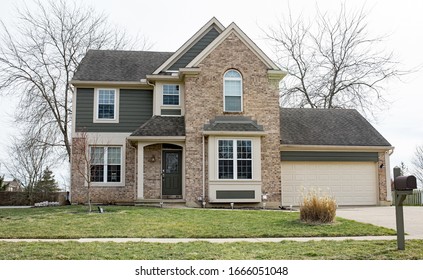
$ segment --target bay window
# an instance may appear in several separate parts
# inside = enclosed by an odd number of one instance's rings
[[[232,179],[236,180],[241,179],[252,179],[252,147],[251,140],[218,140],[218,179]]]

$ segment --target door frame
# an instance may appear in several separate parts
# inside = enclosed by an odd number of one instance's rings
[[[185,172],[184,151],[183,147],[178,145],[170,144],[162,144],[161,159],[162,157],[161,170],[162,179],[161,182],[161,197],[164,199],[183,199],[185,194],[185,180],[184,176]],[[180,167],[179,166],[180,174],[180,185],[181,187],[180,194],[176,195],[166,195],[163,193],[164,187],[164,180],[165,172],[164,174],[165,164],[165,154],[168,152],[178,152],[178,153],[180,157],[179,161]]]

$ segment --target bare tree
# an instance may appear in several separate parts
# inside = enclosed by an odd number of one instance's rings
[[[44,170],[49,167],[54,166],[53,159],[54,152],[52,147],[50,146],[40,144],[34,139],[38,139],[42,141],[47,141],[52,135],[33,135],[34,131],[37,133],[38,129],[34,129],[33,131],[29,130],[24,132],[18,137],[13,137],[11,144],[9,147],[9,160],[6,164],[6,167],[11,176],[22,184],[24,190],[27,194],[30,202],[34,202],[33,197],[34,191],[36,186],[42,177]]]
[[[36,126],[41,130],[34,135],[43,135],[46,130],[55,134],[53,138],[45,139],[43,144],[41,139],[36,139],[41,144],[57,147],[61,147],[62,154],[70,160],[71,150],[70,136],[71,104],[73,89],[69,83],[77,67],[88,49],[120,49],[133,47],[127,38],[125,33],[108,24],[106,15],[96,13],[92,7],[83,6],[67,0],[51,0],[47,2],[36,1],[32,3],[36,8],[26,6],[18,10],[17,22],[11,27],[4,22],[0,20],[0,90],[20,98],[19,106],[16,117],[21,124]]]
[[[416,177],[420,182],[423,186],[423,145],[420,145],[416,147],[416,148],[412,162],[415,168],[414,167],[414,172]]]
[[[6,191],[10,184],[11,183],[5,183],[5,178],[4,180],[5,176],[3,175],[2,177],[0,174],[0,191]]]
[[[339,12],[335,15],[320,11],[317,6],[317,16],[311,20],[300,16],[295,19],[289,9],[289,14],[278,26],[271,28],[266,35],[274,45],[275,52],[279,64],[288,74],[281,84],[281,105],[289,107],[335,108],[355,108],[367,115],[372,115],[378,105],[387,104],[383,92],[383,86],[385,81],[403,74],[398,68],[392,53],[386,53],[380,46],[386,37],[373,37],[368,33],[367,14],[364,9],[348,11],[345,4],[341,4]]]
[[[96,172],[95,165],[97,159],[93,149],[90,147],[95,147],[97,143],[97,138],[96,140],[94,136],[89,139],[88,133],[84,131],[85,132],[78,132],[74,139],[72,148],[74,155],[72,165],[77,174],[83,179],[82,182],[77,182],[80,184],[84,184],[86,187],[87,203],[89,207],[89,212],[92,212],[91,193],[92,176]]]

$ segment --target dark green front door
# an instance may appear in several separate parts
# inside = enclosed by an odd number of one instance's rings
[[[164,150],[163,153],[162,167],[163,169],[163,177],[162,192],[163,198],[182,198],[182,151],[174,150]]]

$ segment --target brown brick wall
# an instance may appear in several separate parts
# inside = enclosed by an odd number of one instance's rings
[[[161,158],[162,153],[161,144],[146,146],[144,149],[144,199],[161,199]],[[151,160],[154,155],[154,161]]]
[[[197,197],[202,195],[202,127],[216,116],[227,114],[223,112],[223,74],[230,69],[236,69],[243,75],[243,115],[251,117],[264,127],[266,134],[262,139],[262,191],[269,193],[269,202],[279,202],[281,198],[280,188],[281,184],[279,150],[280,143],[279,120],[279,104],[277,83],[270,83],[267,74],[267,69],[264,63],[233,33],[202,61],[200,65],[200,73],[196,76],[187,76],[185,81],[186,159],[186,200],[193,202]]]
[[[379,152],[378,155],[378,162],[377,166],[378,170],[378,174],[379,192],[379,201],[387,201],[387,188],[388,188],[386,180],[386,168],[385,153],[383,152]],[[389,192],[390,190],[390,185],[389,187]],[[379,166],[383,166],[382,168]]]
[[[133,202],[136,197],[136,180],[137,176],[136,159],[136,149],[127,142],[126,145],[126,153],[124,158],[125,164],[125,186],[91,186],[91,201],[94,203],[109,203],[107,204]],[[84,140],[80,138],[72,138],[72,159],[71,182],[72,189],[71,190],[71,202],[84,204],[88,202],[88,189],[85,181],[83,177],[79,172],[84,169],[84,162],[79,162],[79,165],[75,162],[76,154],[82,152],[78,143]]]

